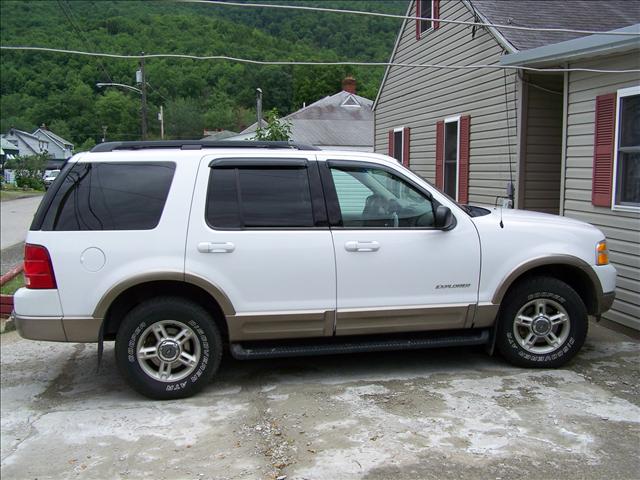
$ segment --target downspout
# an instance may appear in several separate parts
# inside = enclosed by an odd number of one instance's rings
[[[516,170],[516,191],[514,197],[514,208],[519,209],[523,208],[524,199],[526,150],[526,144],[527,136],[526,132],[527,126],[527,112],[528,96],[527,87],[522,77],[516,74],[518,79],[518,89],[519,97],[517,102],[516,123],[517,121],[516,140],[517,151]]]
[[[563,216],[565,208],[564,208],[566,185],[565,186],[566,178],[567,148],[568,120],[568,98],[569,76],[570,72],[566,71],[563,74],[563,105],[562,134],[561,166],[560,196],[559,215]],[[564,68],[567,70],[569,66],[568,62],[564,64]]]

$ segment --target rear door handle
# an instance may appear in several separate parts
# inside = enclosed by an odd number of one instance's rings
[[[345,250],[352,252],[374,252],[379,250],[380,244],[376,241],[347,241],[345,244]]]
[[[202,253],[232,253],[235,249],[235,245],[230,242],[200,242],[197,247],[198,251]]]

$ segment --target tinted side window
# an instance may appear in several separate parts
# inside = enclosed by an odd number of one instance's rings
[[[400,178],[384,170],[373,168],[350,167],[352,168],[331,167],[331,172],[335,187],[344,227],[351,228],[371,227],[376,228],[419,228],[432,227],[434,223],[433,207],[431,201]]]
[[[175,170],[175,164],[171,162],[137,163],[77,163],[70,168],[52,201],[42,226],[43,230],[71,231],[86,230],[147,230],[155,228],[158,224],[163,210]]]
[[[211,168],[206,214],[207,223],[214,228],[239,228],[252,227],[275,228],[298,227],[314,227],[314,221],[308,177],[306,168],[270,167],[254,167],[250,168]]]

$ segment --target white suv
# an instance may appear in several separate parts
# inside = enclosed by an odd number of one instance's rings
[[[207,384],[218,367],[225,345],[236,359],[465,345],[496,345],[504,357],[519,366],[559,367],[575,355],[586,338],[589,315],[598,316],[612,305],[617,271],[609,264],[604,234],[591,225],[566,218],[530,212],[461,206],[391,158],[375,154],[319,150],[290,142],[108,142],[71,158],[46,195],[28,234],[25,255],[26,286],[15,294],[16,325],[26,339],[78,342],[114,340],[117,363],[132,387],[149,397],[166,399],[192,395]]]

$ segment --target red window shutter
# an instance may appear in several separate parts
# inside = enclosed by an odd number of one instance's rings
[[[421,33],[420,31],[420,27],[421,21],[417,19],[416,20],[416,40],[420,40]],[[415,0],[416,8],[416,17],[421,17],[421,15],[420,0]]]
[[[469,177],[470,138],[470,115],[460,117],[459,132],[460,132],[459,147],[459,160],[458,195],[458,201],[463,204],[468,203]]]
[[[433,0],[432,16],[435,20],[440,18],[440,0]],[[438,30],[440,26],[440,22],[434,20],[433,25],[434,30]]]
[[[443,189],[444,179],[444,121],[438,121],[436,125],[436,148],[435,171],[435,183],[437,188],[441,190]]]
[[[388,131],[388,155],[391,157],[395,156],[394,155],[394,133],[393,129],[392,129]]]
[[[410,128],[406,126],[403,130],[403,149],[402,162],[405,167],[409,168],[410,162]]]
[[[592,197],[592,204],[596,206],[611,207],[612,182],[615,134],[616,93],[596,96],[594,149],[593,168]]]

